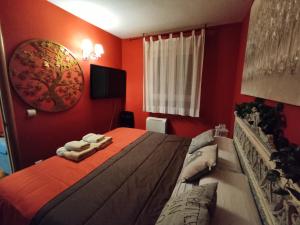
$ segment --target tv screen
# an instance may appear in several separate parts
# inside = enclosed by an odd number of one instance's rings
[[[92,100],[93,99],[106,98],[112,98],[125,97],[126,93],[126,71],[107,67],[96,65],[91,64],[90,67],[90,75],[91,95]]]

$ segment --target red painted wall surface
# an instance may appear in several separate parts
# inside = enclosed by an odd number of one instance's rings
[[[84,72],[85,82],[84,92],[78,104],[68,111],[57,113],[50,113],[38,112],[37,116],[30,119],[26,117],[25,110],[29,107],[13,92],[13,97],[19,148],[22,167],[29,165],[38,160],[47,158],[55,153],[56,148],[71,140],[80,139],[86,132],[103,132],[109,129],[112,118],[115,110],[117,116],[121,106],[121,102],[119,99],[111,100],[107,99],[103,100],[91,100],[89,96],[89,67],[90,63],[94,63],[117,68],[121,68],[121,41],[120,39],[93,26],[49,3],[43,0],[0,0],[0,19],[4,38],[7,60],[9,60],[15,48],[21,43],[29,39],[38,38],[50,40],[60,43],[76,54],[80,54],[80,44],[82,39],[89,38],[95,43],[100,43],[104,46],[105,53],[98,62],[79,61]]]
[[[168,117],[169,121],[169,132],[178,135],[192,137],[196,135],[204,130],[212,127],[219,123],[224,123],[229,127],[232,121],[236,67],[237,59],[240,45],[239,44],[240,38],[241,24],[233,24],[231,25],[219,26],[207,29],[206,36],[205,56],[204,61],[204,67],[202,83],[200,118],[194,118],[188,117],[158,114],[150,114],[154,116]],[[147,113],[143,112],[143,47],[142,38],[134,39],[122,40],[122,66],[127,72],[127,88],[126,109],[135,113],[135,123],[137,128],[145,128]]]
[[[248,15],[243,22],[242,25],[240,45],[237,68],[236,84],[234,102],[237,103],[245,102],[249,102],[254,100],[254,97],[244,95],[240,94],[241,92],[241,88],[242,76],[244,64],[245,55],[247,39],[249,19]],[[285,136],[292,142],[297,144],[300,145],[300,107],[295,106],[287,104],[283,104],[285,105],[284,114],[286,115],[287,121],[287,127],[284,132],[285,132]],[[268,100],[267,104],[274,106],[276,102]]]

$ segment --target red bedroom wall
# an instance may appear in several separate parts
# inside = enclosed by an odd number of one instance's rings
[[[204,130],[212,127],[219,123],[225,123],[229,128],[232,121],[234,89],[236,70],[236,64],[238,55],[241,24],[226,25],[208,28],[206,32],[205,54],[201,96],[200,117],[196,118],[161,114],[151,114],[143,112],[143,44],[141,38],[134,39],[122,40],[122,66],[127,72],[127,77],[126,110],[133,111],[135,115],[135,124],[137,128],[145,129],[146,117],[150,115],[161,117],[167,117],[169,120],[168,129],[169,133],[176,134],[182,136],[193,137]]]
[[[249,17],[248,15],[243,22],[242,25],[240,41],[240,47],[238,59],[237,70],[236,83],[235,92],[234,103],[249,102],[254,100],[254,97],[249,96],[241,94],[241,88],[242,78],[244,63],[248,31]],[[285,104],[284,113],[286,115],[287,121],[287,126],[284,132],[285,132],[285,136],[293,143],[300,145],[300,131],[299,133],[300,125],[300,118],[299,120],[300,112],[300,107],[287,104]],[[267,104],[275,106],[276,102],[268,100]]]
[[[30,107],[23,102],[13,91],[13,98],[17,131],[20,159],[22,168],[40,159],[44,159],[55,154],[56,148],[71,140],[80,139],[86,132],[104,132],[108,130],[116,106],[116,116],[122,105],[120,99],[91,100],[89,96],[89,64],[93,63],[117,68],[121,68],[121,40],[118,38],[78,18],[43,0],[0,0],[0,17],[4,38],[6,54],[8,62],[16,46],[29,39],[37,38],[51,40],[60,43],[77,55],[80,53],[80,43],[82,39],[89,38],[96,43],[100,43],[104,46],[105,53],[98,62],[79,61],[84,73],[85,85],[83,94],[79,102],[71,109],[65,112],[53,113],[38,112],[37,116],[30,119],[26,117],[25,110]]]

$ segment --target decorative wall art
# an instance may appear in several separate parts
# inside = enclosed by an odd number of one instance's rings
[[[255,0],[252,6],[249,27],[242,84],[242,94],[250,95],[292,104],[300,106],[300,65],[299,61],[300,53],[300,0]]]
[[[30,40],[21,44],[15,51],[10,61],[9,68],[9,74],[12,85],[20,97],[31,106],[42,111],[53,112],[65,111],[75,105],[80,100],[84,85],[84,79],[82,71],[79,64],[71,52],[61,45],[47,40]]]

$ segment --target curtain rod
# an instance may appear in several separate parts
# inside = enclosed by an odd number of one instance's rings
[[[163,36],[166,35],[180,33],[182,32],[183,33],[191,32],[193,30],[197,31],[202,29],[204,28],[205,30],[208,26],[209,25],[205,24],[200,27],[192,29],[191,27],[191,29],[183,30],[173,31],[161,33],[160,32],[146,33],[142,33],[142,37],[156,36],[161,35]]]

